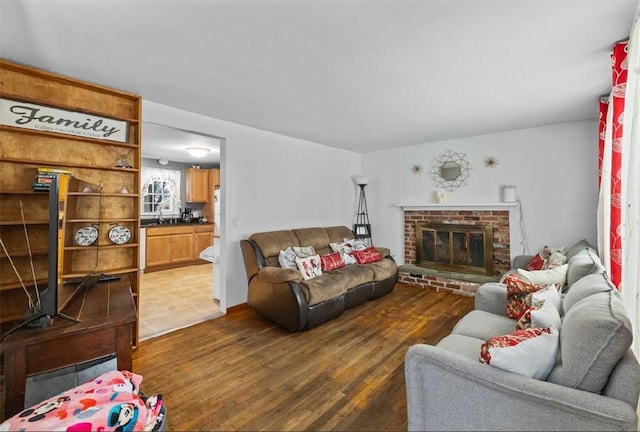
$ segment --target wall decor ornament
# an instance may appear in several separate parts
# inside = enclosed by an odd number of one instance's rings
[[[430,172],[437,187],[447,190],[451,192],[466,184],[466,180],[470,174],[471,165],[468,161],[465,153],[460,153],[450,150],[435,158],[434,164]]]
[[[485,158],[483,162],[485,167],[490,168],[496,168],[499,163],[498,162],[497,158],[494,156],[489,156]]]
[[[418,175],[422,174],[423,172],[423,167],[421,164],[417,164],[417,163],[411,166],[410,170],[413,174]]]

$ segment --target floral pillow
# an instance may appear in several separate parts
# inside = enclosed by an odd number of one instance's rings
[[[298,257],[297,256],[295,260],[299,271],[303,279],[306,280],[322,275],[321,260],[319,255],[315,255],[311,256],[302,258]]]
[[[370,247],[361,251],[357,251],[357,250],[352,253],[356,260],[358,264],[362,264],[380,261],[382,260],[382,257],[374,247]]]
[[[479,361],[510,372],[541,380],[545,380],[554,367],[559,344],[559,331],[553,327],[544,328],[530,328],[522,330],[517,330],[510,334],[492,337],[481,346]]]
[[[504,280],[507,290],[507,295],[506,316],[510,318],[518,320],[530,306],[526,304],[525,299],[528,294],[539,290],[546,287],[546,285],[540,284],[536,284],[520,279],[516,274],[509,274]]]
[[[344,245],[354,251],[361,251],[371,247],[371,245],[368,240],[369,239],[348,239],[344,238],[343,241]]]
[[[323,273],[334,269],[340,268],[346,266],[342,259],[339,252],[334,252],[334,253],[322,255],[320,258],[321,260],[321,266]]]
[[[526,267],[528,271],[538,270],[542,270],[543,269],[545,264],[545,260],[540,253],[538,253],[530,260]]]
[[[347,248],[344,243],[329,243],[330,248],[335,252],[339,252],[342,260],[345,265],[356,264],[357,262],[355,258],[352,254],[352,249],[349,247]]]
[[[300,247],[296,246],[293,246],[292,248],[296,256],[300,258],[303,258],[311,256],[316,255],[316,252],[313,246],[309,245],[309,246]]]
[[[295,260],[297,256],[294,251],[292,247],[288,247],[288,248],[279,252],[278,259],[281,268],[291,268],[296,269],[297,267]]]

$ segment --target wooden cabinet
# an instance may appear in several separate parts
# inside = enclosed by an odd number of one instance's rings
[[[146,254],[145,271],[149,272],[203,262],[199,257],[200,252],[212,244],[213,224],[198,225],[194,224],[179,225],[170,225],[150,227],[146,228]]]
[[[79,125],[73,135],[66,129],[56,129],[53,122],[40,128],[32,128],[17,124],[0,124],[0,236],[10,256],[0,250],[0,323],[7,323],[21,318],[28,307],[27,298],[10,262],[12,259],[26,286],[33,294],[36,284],[40,290],[44,289],[49,272],[56,271],[63,281],[94,273],[118,274],[129,280],[136,309],[139,304],[139,252],[137,235],[139,231],[140,145],[141,100],[139,96],[0,60],[0,97],[16,104],[30,104],[42,111],[46,109],[73,127],[70,118],[82,117],[85,125],[94,120],[94,130]],[[49,236],[48,193],[31,191],[38,167],[47,167],[70,171],[75,178],[99,186],[92,191],[72,190],[67,198],[63,231],[59,231],[60,269],[52,268],[48,262]],[[98,229],[98,239],[88,247],[74,244],[75,231],[90,224]],[[129,229],[132,237],[126,242],[117,244],[109,236],[109,230],[121,225]],[[119,137],[99,133],[100,128],[111,122],[119,127]],[[133,326],[133,345],[138,343],[138,323]],[[28,227],[29,244],[25,241],[24,226]],[[32,258],[36,282],[32,276],[30,254]],[[23,225],[20,209],[22,205],[25,221]]]
[[[195,247],[194,254],[194,258],[198,259],[201,252],[208,247],[213,245],[213,225],[209,224],[205,225],[194,226],[194,243]]]
[[[209,169],[208,181],[208,185],[211,197],[210,201],[203,204],[201,211],[202,216],[206,217],[212,222],[214,221],[215,207],[220,204],[214,201],[213,196],[215,189],[220,187],[220,170],[216,168],[212,169]]]
[[[185,191],[186,193],[185,202],[190,203],[208,203],[211,199],[212,191],[210,191],[209,184],[209,171],[205,169],[189,168],[185,170]]]

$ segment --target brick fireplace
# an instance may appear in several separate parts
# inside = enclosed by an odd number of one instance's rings
[[[467,209],[451,207],[440,209],[433,205],[434,208],[420,208],[412,209],[404,206],[404,257],[405,265],[400,267],[400,281],[413,285],[418,285],[439,290],[445,290],[465,295],[473,295],[481,284],[490,280],[496,280],[510,268],[510,241],[509,210],[500,208],[478,209]],[[434,269],[424,269],[416,266],[417,255],[416,246],[417,229],[423,224],[448,224],[490,226],[493,232],[492,244],[487,250],[492,254],[493,266],[493,275],[487,278],[475,278],[471,275],[458,274]]]

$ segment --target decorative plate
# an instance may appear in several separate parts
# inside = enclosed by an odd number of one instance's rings
[[[118,244],[124,244],[130,241],[131,237],[131,233],[130,229],[125,226],[119,225],[110,229],[109,234],[109,238],[113,243]]]
[[[92,226],[86,226],[79,229],[75,232],[74,240],[77,245],[82,246],[89,246],[93,244],[97,240],[98,236],[98,229]]]

